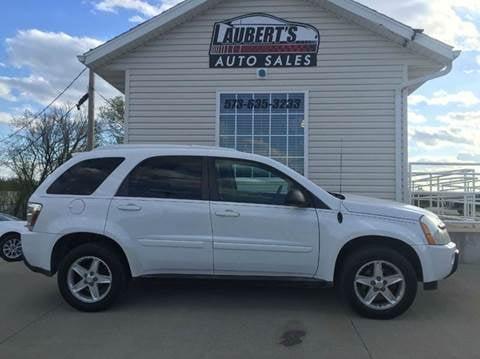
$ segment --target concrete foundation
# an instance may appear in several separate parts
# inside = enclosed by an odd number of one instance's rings
[[[462,232],[458,233],[452,232],[450,235],[452,239],[457,245],[460,250],[460,262],[466,264],[480,264],[480,233],[468,233]]]

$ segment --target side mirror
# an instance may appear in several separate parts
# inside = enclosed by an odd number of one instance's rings
[[[285,200],[285,204],[289,206],[302,207],[306,207],[307,205],[308,204],[304,194],[301,190],[297,189],[293,189],[288,192],[288,193]]]

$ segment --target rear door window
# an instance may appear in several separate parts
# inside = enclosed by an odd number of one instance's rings
[[[161,156],[147,159],[139,164],[126,178],[118,191],[117,196],[122,197],[173,199],[202,200],[206,195],[206,183],[203,179],[204,171],[204,162],[203,157],[187,156]]]
[[[107,158],[99,158],[82,161],[76,164],[63,173],[47,190],[47,194],[62,195],[92,195],[97,189],[107,178],[124,160],[124,158],[114,157],[109,157]]]

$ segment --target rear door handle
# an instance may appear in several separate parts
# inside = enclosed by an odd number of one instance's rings
[[[216,211],[215,214],[216,216],[221,217],[228,217],[233,218],[240,217],[240,213],[237,212],[232,210],[226,210],[224,211]]]
[[[126,205],[119,205],[117,208],[122,211],[139,211],[143,208],[139,206],[134,204],[128,204]]]

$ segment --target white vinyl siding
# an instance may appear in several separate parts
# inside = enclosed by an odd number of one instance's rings
[[[320,7],[301,0],[249,0],[243,1],[225,0],[213,8],[199,15],[109,64],[111,69],[128,70],[128,143],[167,143],[216,145],[216,133],[217,92],[225,91],[269,91],[308,92],[309,112],[308,154],[308,177],[328,190],[339,191],[340,165],[340,145],[343,141],[343,191],[393,199],[396,185],[395,170],[395,89],[403,82],[404,66],[436,66],[428,60],[416,55],[384,38],[336,16]],[[254,12],[262,12],[290,20],[311,24],[319,30],[321,37],[317,68],[273,68],[268,70],[268,77],[263,80],[257,79],[255,69],[210,69],[208,55],[213,26],[215,22]]]

